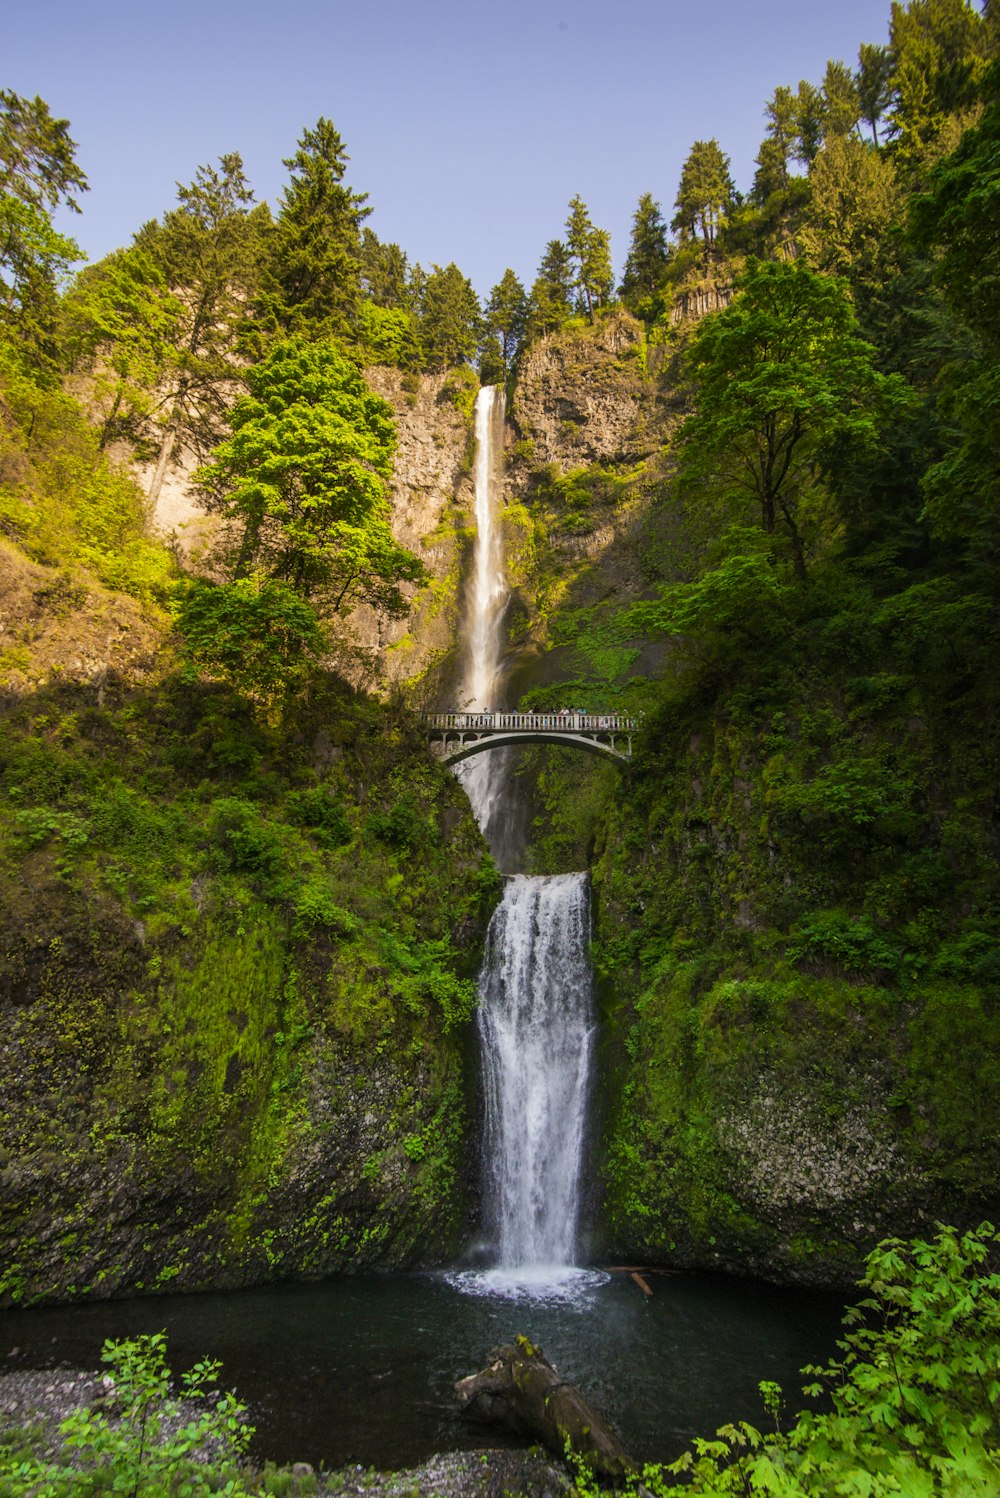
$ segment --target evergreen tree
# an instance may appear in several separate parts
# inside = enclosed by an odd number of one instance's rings
[[[894,162],[854,136],[830,135],[810,171],[811,196],[805,222],[797,236],[802,249],[814,269],[848,277],[856,294],[862,285],[868,294],[874,294],[890,276],[889,260],[896,248],[891,232],[903,217],[903,199]]]
[[[767,133],[757,158],[758,169],[753,186],[753,196],[758,203],[763,203],[770,195],[787,187],[789,180],[788,165],[792,157],[798,133],[798,105],[796,97],[788,86],[779,86],[765,106],[765,113],[768,120]]]
[[[240,369],[239,349],[248,299],[256,289],[262,238],[271,223],[265,206],[252,211],[253,197],[237,152],[221,157],[219,168],[200,166],[192,183],[177,190],[180,206],[166,215],[162,223],[147,224],[136,237],[136,246],[150,255],[183,309],[162,382],[165,391],[159,453],[149,490],[149,501],[154,504],[179,440],[201,458],[217,443],[229,403],[229,390]]]
[[[718,230],[735,202],[735,191],[729,168],[729,160],[713,138],[709,142],[695,141],[683,167],[675,206],[677,211],[671,226],[688,238],[701,238],[709,249],[714,245]]]
[[[865,43],[860,46],[857,82],[861,118],[867,123],[872,132],[873,145],[879,146],[878,125],[892,101],[892,80],[893,64],[892,53],[888,47]]]
[[[526,336],[533,340],[558,329],[572,311],[573,269],[569,250],[561,240],[553,240],[548,243],[529,297]]]
[[[823,101],[823,128],[825,136],[848,136],[856,129],[861,113],[861,104],[857,80],[848,66],[842,62],[831,60],[827,63],[822,87]]]
[[[989,45],[989,31],[981,16],[966,0],[911,0],[905,5],[893,0],[890,19],[890,46],[894,65],[891,79],[894,101],[891,129],[897,154],[909,166],[922,160],[938,138],[948,119],[970,110],[975,103]]]
[[[381,243],[373,231],[366,227],[362,232],[360,255],[360,275],[362,291],[366,297],[379,306],[399,310],[410,310],[411,306],[407,256],[397,243]]]
[[[803,79],[799,84],[795,100],[796,159],[807,166],[814,160],[820,148],[826,128],[826,112],[823,92]]]
[[[566,245],[575,270],[574,285],[579,293],[581,310],[584,306],[592,323],[594,319],[595,308],[608,302],[612,296],[613,282],[610,249],[610,238],[607,232],[596,228],[591,221],[587,207],[578,194],[569,203],[569,213],[566,223]]]
[[[349,157],[337,131],[328,119],[321,117],[313,128],[304,131],[295,154],[284,162],[290,173],[289,185],[282,192],[278,217],[269,242],[257,312],[264,330],[281,335],[298,334],[312,338],[335,338],[350,343],[357,338],[362,266],[361,223],[368,214],[365,194],[358,194],[342,183]]]
[[[68,134],[68,121],[53,118],[46,103],[37,97],[29,101],[8,90],[0,90],[0,324],[17,339],[32,363],[52,374],[59,359],[56,334],[58,284],[74,261],[83,258],[75,242],[53,229],[50,213],[61,204],[79,212],[78,195],[88,188],[85,176],[75,161],[75,144]]]
[[[620,293],[627,306],[634,309],[641,300],[654,294],[662,283],[670,258],[666,224],[663,219],[659,203],[647,192],[641,196],[633,217],[633,225],[629,251],[626,261]]]
[[[422,286],[418,316],[418,331],[424,358],[424,367],[433,372],[440,372],[456,365],[471,363],[475,357],[479,341],[481,325],[481,309],[473,287],[453,262],[443,269],[435,264]]]
[[[527,322],[528,302],[524,288],[513,271],[508,268],[501,280],[492,290],[486,304],[483,321],[486,338],[496,341],[502,373],[501,379],[505,380],[523,339]]]

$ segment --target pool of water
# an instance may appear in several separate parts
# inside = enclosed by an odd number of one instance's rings
[[[260,1458],[335,1466],[357,1463],[386,1469],[414,1465],[436,1451],[497,1444],[495,1437],[461,1421],[454,1413],[453,1383],[483,1366],[490,1348],[520,1333],[530,1338],[616,1427],[630,1451],[642,1460],[671,1460],[698,1434],[709,1434],[725,1420],[762,1418],[757,1386],[761,1379],[778,1380],[797,1409],[803,1364],[824,1360],[833,1350],[842,1310],[838,1298],[697,1274],[649,1275],[653,1296],[647,1298],[627,1276],[590,1271],[524,1283],[508,1276],[470,1273],[345,1277],[317,1285],[287,1285],[229,1293],[162,1297],[0,1313],[0,1368],[97,1365],[103,1339],[167,1330],[170,1366],[177,1372],[206,1355],[223,1361],[223,1381],[249,1403],[257,1430],[255,1449]]]

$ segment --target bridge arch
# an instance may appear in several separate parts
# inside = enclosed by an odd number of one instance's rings
[[[638,726],[637,721],[617,714],[565,713],[530,714],[497,712],[493,713],[424,713],[423,718],[432,750],[442,762],[452,764],[493,749],[529,744],[553,744],[572,748],[625,763],[632,758],[632,733]]]

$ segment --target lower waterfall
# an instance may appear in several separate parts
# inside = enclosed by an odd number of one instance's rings
[[[582,1153],[585,1133],[594,1019],[591,978],[587,957],[589,910],[585,874],[544,877],[513,876],[507,880],[503,901],[492,919],[480,981],[479,1029],[482,1043],[486,1113],[484,1169],[488,1220],[501,1269],[568,1266],[575,1261],[579,1223]]]

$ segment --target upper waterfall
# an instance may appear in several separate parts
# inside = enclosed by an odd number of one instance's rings
[[[475,484],[476,528],[471,586],[468,590],[465,623],[465,662],[459,696],[462,707],[472,711],[488,712],[502,706],[503,621],[509,594],[503,568],[502,538],[497,516],[505,405],[504,391],[498,386],[484,386],[477,393],[475,412],[476,447]],[[507,754],[495,751],[459,767],[456,771],[482,830],[501,869],[509,867],[510,811],[503,798],[507,775]]]

